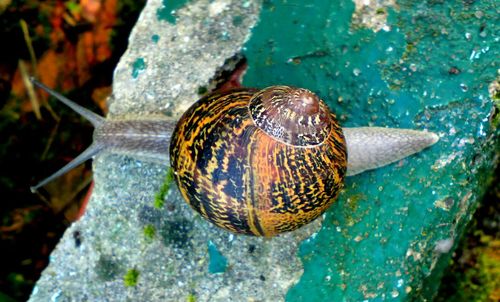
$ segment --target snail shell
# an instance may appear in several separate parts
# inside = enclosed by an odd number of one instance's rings
[[[197,102],[183,114],[174,131],[170,147],[171,165],[175,172],[175,178],[182,195],[191,207],[217,226],[235,233],[262,236],[271,236],[296,229],[312,221],[324,212],[336,198],[342,186],[347,166],[346,146],[342,130],[335,117],[318,97],[309,90],[284,86],[273,86],[262,90],[246,89],[208,95]]]

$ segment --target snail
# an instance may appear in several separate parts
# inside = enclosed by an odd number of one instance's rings
[[[214,92],[203,97],[195,103],[176,121],[170,118],[146,117],[134,119],[106,119],[80,106],[33,79],[32,82],[89,120],[95,127],[92,145],[64,167],[32,188],[34,191],[83,162],[103,151],[123,153],[165,164],[169,162],[174,172],[174,178],[183,197],[192,208],[213,224],[234,233],[268,237],[294,230],[312,221],[326,211],[337,197],[343,185],[344,177],[353,175],[394,162],[434,144],[438,141],[438,136],[432,132],[375,127],[341,128],[334,115],[319,97],[307,89],[284,86],[273,86],[260,90],[248,88],[241,88],[225,92]]]

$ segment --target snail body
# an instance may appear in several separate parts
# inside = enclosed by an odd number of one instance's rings
[[[244,88],[222,93],[212,93],[202,98],[191,106],[178,121],[171,119],[154,117],[120,120],[105,119],[74,103],[33,79],[33,83],[89,119],[96,128],[92,145],[70,163],[32,188],[34,191],[79,164],[103,151],[123,153],[165,163],[169,162],[173,169],[176,182],[182,195],[188,204],[205,218],[219,227],[235,233],[260,236],[270,236],[294,230],[312,221],[326,211],[336,198],[343,185],[344,177],[391,163],[423,149],[435,143],[438,139],[435,134],[421,131],[372,127],[349,128],[342,129],[323,101],[313,93],[305,89],[285,86],[273,86],[260,90]]]

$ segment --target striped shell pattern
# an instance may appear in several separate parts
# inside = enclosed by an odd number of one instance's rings
[[[347,164],[346,148],[342,130],[334,116],[316,95],[305,89],[283,86],[273,86],[262,90],[242,89],[221,93],[213,93],[202,98],[184,113],[177,125],[170,146],[171,163],[179,189],[187,203],[205,218],[220,227],[235,233],[262,236],[271,236],[296,229],[310,222],[322,214],[336,198],[342,186]]]

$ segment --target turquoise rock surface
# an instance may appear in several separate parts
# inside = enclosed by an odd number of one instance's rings
[[[438,133],[441,140],[430,149],[386,167],[347,179],[344,193],[328,211],[320,231],[313,237],[303,242],[299,253],[304,265],[304,273],[298,283],[287,294],[286,301],[379,301],[391,298],[397,301],[430,300],[437,290],[441,276],[450,259],[450,254],[477,206],[494,170],[495,156],[498,152],[498,118],[494,119],[495,106],[487,88],[497,77],[499,50],[499,19],[495,1],[398,1],[397,6],[378,9],[376,13],[387,14],[386,26],[377,31],[353,22],[354,2],[346,1],[265,1],[260,20],[245,48],[249,68],[244,79],[245,86],[263,87],[278,83],[305,87],[319,94],[335,112],[343,126],[381,126],[424,129]]]
[[[222,253],[218,250],[216,245],[212,242],[210,241],[208,242],[208,246],[209,262],[208,269],[211,274],[222,273],[226,272],[227,266],[227,260]]]

